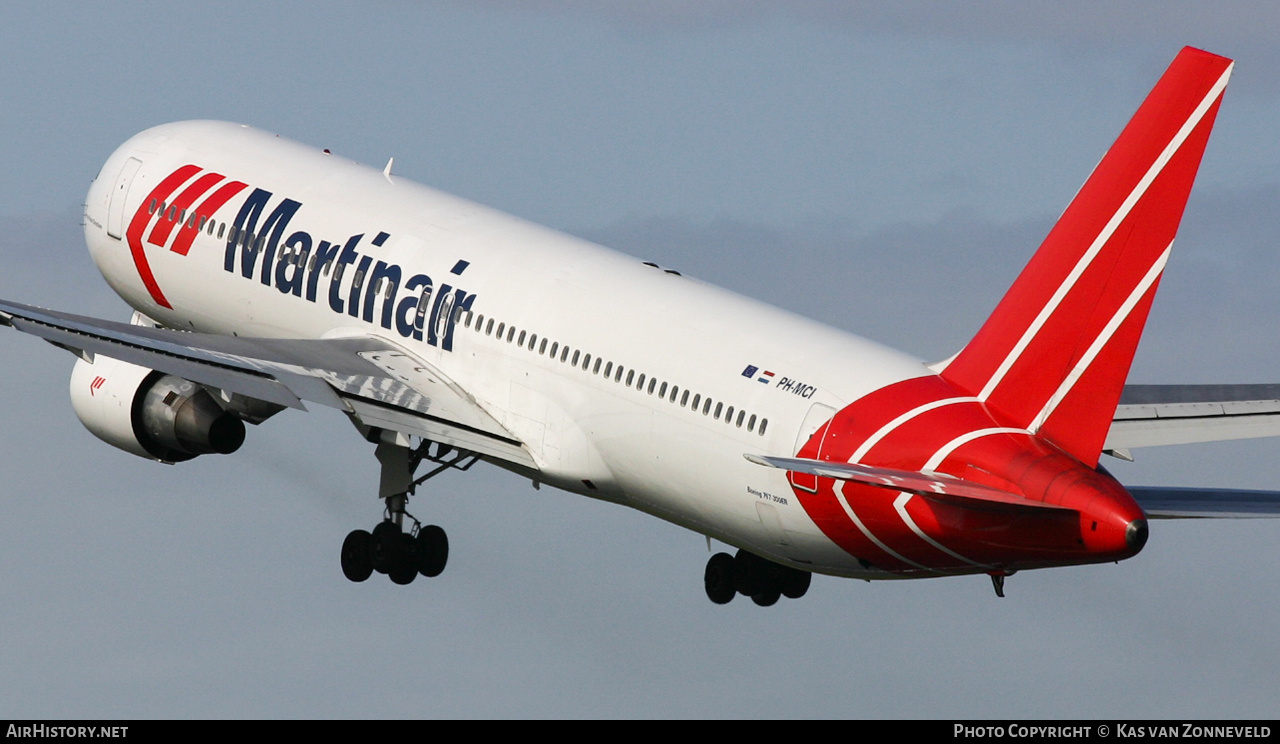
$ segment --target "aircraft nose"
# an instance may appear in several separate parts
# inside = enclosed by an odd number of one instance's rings
[[[1148,524],[1146,519],[1137,519],[1130,522],[1125,532],[1125,541],[1127,546],[1136,554],[1144,547],[1149,535]]]

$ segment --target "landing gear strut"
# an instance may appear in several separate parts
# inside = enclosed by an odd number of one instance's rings
[[[391,440],[378,443],[376,454],[382,466],[379,493],[385,504],[384,519],[371,531],[355,530],[348,534],[342,546],[341,563],[344,575],[353,582],[365,581],[375,572],[386,574],[395,584],[408,585],[420,574],[426,577],[437,577],[447,565],[449,545],[445,530],[435,525],[425,525],[406,511],[408,498],[422,483],[448,469],[467,470],[478,460],[478,455],[426,440],[413,449]],[[423,459],[438,465],[416,481],[414,474]],[[406,517],[412,523],[406,531]]]
[[[772,606],[783,596],[794,599],[802,597],[808,590],[813,575],[809,572],[789,567],[767,560],[745,550],[738,550],[735,556],[722,552],[712,556],[708,562],[704,574],[704,586],[709,599],[716,604],[727,604],[738,594],[751,597],[758,606]]]

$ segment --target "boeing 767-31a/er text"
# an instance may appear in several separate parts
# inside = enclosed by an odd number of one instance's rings
[[[75,353],[70,396],[79,418],[96,436],[130,453],[168,463],[238,449],[250,425],[307,402],[339,409],[375,448],[385,517],[372,531],[354,530],[342,545],[341,569],[354,582],[381,571],[401,585],[444,570],[449,545],[441,527],[422,525],[406,511],[408,499],[430,476],[484,460],[555,487],[644,511],[739,549],[711,556],[704,573],[707,595],[722,604],[741,592],[762,606],[806,593],[812,572],[869,580],[987,573],[1001,595],[1005,577],[1023,569],[1118,561],[1142,550],[1151,517],[1280,515],[1280,496],[1269,492],[1123,487],[1098,464],[1103,452],[1123,457],[1134,447],[1280,434],[1280,386],[1128,386],[1124,383],[1232,68],[1225,58],[1188,48],[1178,55],[975,337],[951,359],[932,364],[667,270],[436,191],[250,127],[213,121],[176,122],[141,132],[112,153],[90,188],[83,218],[87,244],[104,278],[136,310],[131,323],[115,323],[0,301],[0,321]]]

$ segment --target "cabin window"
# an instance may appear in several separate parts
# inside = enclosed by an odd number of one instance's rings
[[[544,337],[539,348],[539,354],[544,355],[546,354],[548,343]]]
[[[578,364],[580,356],[580,351],[575,350],[572,356],[572,360],[571,364],[576,367]]]
[[[739,429],[743,426],[745,411],[739,410],[736,422],[736,425]]]
[[[683,393],[681,397],[680,404],[683,407],[687,407],[688,402],[690,397],[690,392],[686,389]]]
[[[634,369],[627,372],[626,379],[626,384],[629,388],[631,386],[634,378]]]
[[[673,403],[676,402],[677,396],[679,392],[679,387],[673,385],[670,392],[669,401]]]
[[[749,419],[747,424],[747,428],[748,432],[753,432],[755,427],[756,420],[757,418],[755,414],[752,414]]]
[[[148,213],[153,215],[157,211],[158,205],[158,200],[154,198],[150,201]]]
[[[601,358],[597,358],[594,365],[592,372],[597,375],[600,373],[602,362]]]
[[[589,369],[592,357],[591,354],[588,353],[583,356],[582,369],[585,371]]]
[[[768,421],[767,418],[761,418],[758,433],[759,435],[764,436]]]

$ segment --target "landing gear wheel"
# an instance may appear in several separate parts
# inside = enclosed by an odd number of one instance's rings
[[[376,526],[371,534],[370,551],[372,568],[380,573],[387,574],[394,568],[398,537],[403,534],[399,526],[389,521],[383,521]]]
[[[757,605],[763,607],[773,606],[781,596],[781,591],[779,586],[775,585],[770,587],[763,589],[752,596],[752,601]]]
[[[347,579],[353,582],[362,582],[368,579],[374,570],[371,555],[371,545],[372,537],[369,532],[362,530],[355,530],[348,534],[343,544],[341,554],[341,563],[343,572]]]
[[[723,605],[731,601],[737,593],[734,576],[735,562],[734,557],[724,552],[713,555],[709,560],[704,573],[704,585],[708,598],[714,603]]]
[[[447,535],[443,529],[435,525],[428,525],[420,530],[414,544],[416,570],[426,577],[435,577],[441,574],[447,564],[449,548]]]
[[[417,567],[414,558],[414,537],[402,532],[395,536],[394,554],[391,567],[388,572],[389,578],[398,585],[406,585],[413,582],[418,573]]]
[[[796,599],[803,597],[807,592],[810,586],[813,573],[793,568],[788,568],[783,581],[781,593],[787,598]]]
[[[758,593],[761,589],[759,564],[764,561],[754,554],[744,550],[739,549],[734,556],[733,579],[738,593],[750,597]]]

